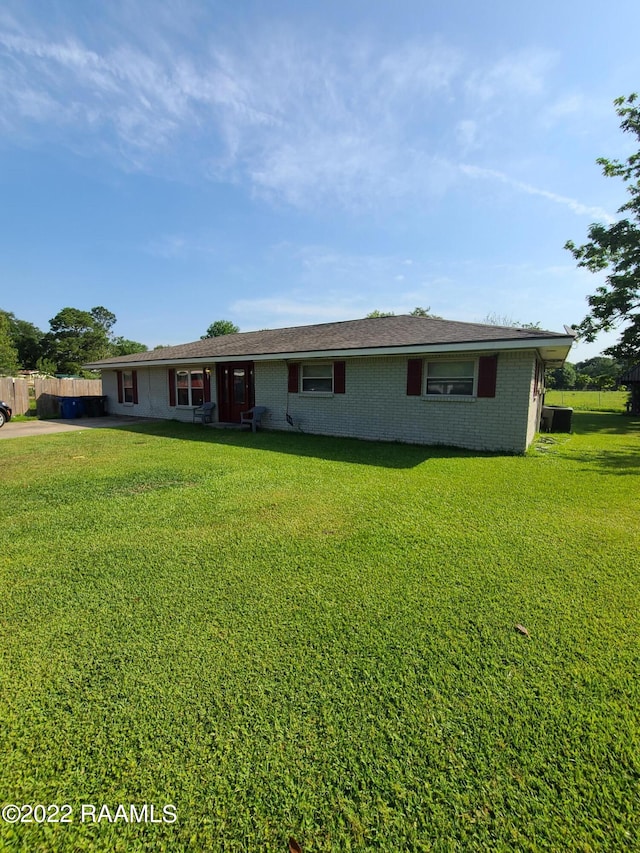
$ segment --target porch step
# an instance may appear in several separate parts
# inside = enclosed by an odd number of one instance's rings
[[[230,429],[239,430],[241,429],[241,425],[237,423],[213,422],[205,425],[215,428],[222,429]]]

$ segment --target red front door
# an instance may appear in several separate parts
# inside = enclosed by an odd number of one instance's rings
[[[254,398],[254,367],[253,362],[230,362],[217,365],[217,380],[219,421],[229,423],[240,423],[241,413],[249,410],[255,405]]]

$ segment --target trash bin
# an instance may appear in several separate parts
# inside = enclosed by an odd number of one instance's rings
[[[95,417],[99,416],[96,400],[93,396],[84,396],[82,399],[84,407],[85,415],[88,417]]]
[[[85,396],[81,398],[83,404],[85,415],[88,417],[103,417],[106,413],[106,396],[98,395],[93,396]]]
[[[60,417],[64,419],[71,419],[81,417],[84,412],[84,408],[82,398],[78,397],[60,397]]]
[[[573,409],[569,407],[554,406],[556,407],[548,407],[553,409],[553,417],[551,429],[551,432],[558,433],[571,433]]]

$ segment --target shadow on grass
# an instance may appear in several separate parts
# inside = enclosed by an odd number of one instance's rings
[[[574,432],[581,435],[596,434],[632,434],[640,431],[640,418],[631,416],[622,413],[588,412],[574,412],[572,424]]]
[[[572,452],[571,458],[583,463],[591,470],[598,469],[602,474],[637,475],[640,471],[640,453],[638,447],[632,444],[622,445],[618,444],[610,449],[603,450],[595,448],[586,453]],[[596,412],[574,412],[573,425],[576,434],[581,435],[605,436],[610,435],[626,435],[630,437],[640,437],[640,419],[620,413],[613,414]]]
[[[479,452],[452,447],[415,445],[396,443],[276,431],[252,432],[195,425],[174,421],[155,421],[113,425],[115,429],[172,439],[194,441],[229,447],[238,447],[268,452],[284,453],[298,456],[381,467],[403,469],[415,467],[430,459],[489,457],[500,456],[505,454]]]
[[[587,454],[575,454],[574,458],[584,463],[591,469],[597,467],[602,474],[633,475],[638,476],[640,473],[640,453],[635,449],[630,447],[622,450],[607,452],[594,452]]]

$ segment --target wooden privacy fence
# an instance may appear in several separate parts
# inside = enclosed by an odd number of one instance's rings
[[[102,395],[102,380],[74,379],[63,379],[43,378],[35,377],[35,392],[37,412],[38,417],[55,417],[59,415],[59,397],[65,397],[98,396]]]
[[[29,390],[29,384],[27,380],[22,378],[0,377],[0,400],[4,401],[11,407],[13,415],[26,414],[29,410],[30,405]]]

